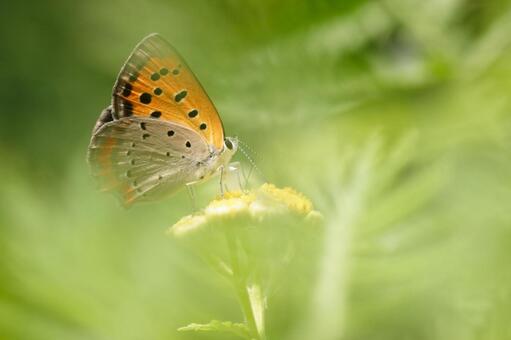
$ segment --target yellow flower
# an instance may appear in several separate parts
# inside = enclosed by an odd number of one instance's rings
[[[321,214],[313,209],[311,201],[302,194],[290,188],[278,188],[272,184],[266,184],[249,192],[228,192],[212,201],[202,210],[194,214],[183,217],[168,230],[168,234],[186,245],[207,264],[214,270],[232,283],[247,322],[243,324],[234,324],[227,322],[213,321],[207,324],[191,324],[180,329],[181,331],[229,330],[248,338],[255,338],[264,333],[264,317],[267,299],[265,292],[272,288],[274,283],[286,277],[292,277],[289,270],[294,267],[289,264],[295,259],[302,262],[311,259],[322,235],[319,228],[310,227],[322,219]]]
[[[200,215],[195,216],[193,215],[188,215],[179,220],[173,227],[173,232],[174,236],[179,236],[183,234],[185,234],[192,231],[198,227],[206,222],[206,218],[204,216]]]
[[[192,215],[185,216],[176,223],[169,229],[168,233],[173,236],[178,237],[186,235],[209,224],[236,219],[246,220],[249,222],[260,222],[272,217],[302,217],[307,220],[311,220],[316,221],[321,218],[321,214],[313,209],[311,201],[302,194],[291,188],[278,188],[272,184],[267,183],[256,189],[249,192],[229,192],[209,203],[205,209]]]

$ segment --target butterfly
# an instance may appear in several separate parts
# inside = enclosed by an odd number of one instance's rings
[[[112,102],[100,115],[94,127],[88,150],[88,159],[93,175],[98,178],[100,187],[104,191],[114,191],[126,207],[136,202],[153,200],[176,191],[183,187],[206,179],[218,172],[222,172],[238,148],[237,138],[224,137],[224,128],[218,113],[205,91],[183,59],[173,47],[158,34],[151,34],[142,40],[135,48],[120,71],[113,89]]]

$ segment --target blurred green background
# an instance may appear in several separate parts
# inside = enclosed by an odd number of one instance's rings
[[[251,146],[263,174],[278,186],[291,186],[309,196],[325,218],[324,236],[310,263],[290,268],[287,281],[268,298],[268,339],[511,339],[511,147],[511,1],[503,0],[273,1],[269,0],[157,1],[5,1],[0,4],[0,93],[1,103],[0,146],[2,182],[0,192],[0,339],[227,339],[223,336],[180,333],[176,329],[191,322],[207,322],[211,319],[241,321],[241,314],[227,284],[163,232],[191,209],[185,191],[161,202],[122,209],[113,197],[96,191],[85,160],[90,133],[99,113],[109,102],[115,76],[136,43],[150,32],[159,32],[180,51],[203,84],[221,114],[228,135],[236,135]],[[203,206],[218,192],[215,179],[197,189]]]

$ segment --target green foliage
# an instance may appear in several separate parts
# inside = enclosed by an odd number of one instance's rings
[[[179,242],[165,236],[165,230],[191,211],[185,191],[158,203],[123,210],[111,196],[96,192],[84,160],[93,122],[108,103],[115,76],[135,43],[150,32],[159,32],[178,48],[203,84],[221,114],[228,135],[236,135],[251,146],[258,166],[270,182],[304,191],[324,217],[325,228],[319,239],[299,233],[295,241],[311,246],[271,270],[272,284],[261,288],[267,299],[264,324],[268,340],[333,339],[506,339],[511,337],[511,227],[511,157],[511,3],[507,0],[269,1],[158,1],[131,3],[116,0],[79,2],[8,2],[0,10],[2,41],[0,91],[3,106],[0,143],[2,185],[0,201],[0,339],[226,339],[225,329],[243,334],[243,319],[230,284]],[[205,206],[217,193],[218,183],[214,180],[198,188],[199,206]],[[272,251],[288,249],[269,242],[267,249],[251,248],[252,254],[271,261]],[[177,332],[192,320],[201,324],[184,327],[198,332]]]
[[[246,325],[238,323],[227,322],[223,322],[216,320],[214,320],[206,324],[199,324],[193,323],[184,327],[179,328],[178,331],[185,331],[208,332],[223,332],[232,334],[246,339],[250,339],[249,331]]]

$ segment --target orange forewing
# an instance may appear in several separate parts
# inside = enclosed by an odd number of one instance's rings
[[[118,79],[114,87],[113,99],[114,113],[117,118],[129,116],[138,116],[146,118],[162,119],[190,127],[204,137],[206,141],[218,150],[222,149],[224,141],[224,135],[222,123],[216,109],[197,79],[183,60],[173,48],[162,38],[154,33],[142,41],[135,49],[120,72]]]

